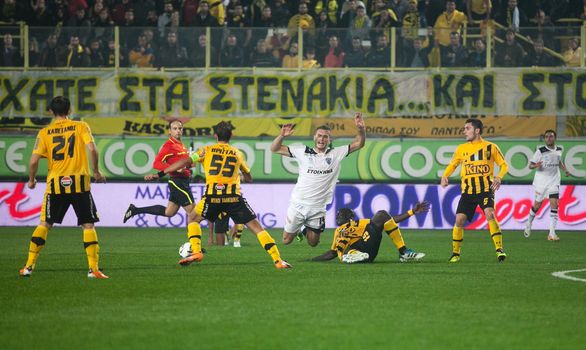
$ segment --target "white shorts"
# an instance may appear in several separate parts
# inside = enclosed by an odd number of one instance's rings
[[[541,186],[543,187],[534,186],[535,192],[535,201],[537,202],[541,202],[545,199],[550,197],[552,195],[559,195],[559,184],[551,184],[553,185]]]
[[[311,208],[298,204],[290,203],[287,212],[287,216],[284,231],[290,233],[298,233],[303,226],[322,232],[325,226],[325,220],[326,210],[319,208]]]

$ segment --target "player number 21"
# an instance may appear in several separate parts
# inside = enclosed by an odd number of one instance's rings
[[[71,159],[74,155],[75,134],[71,134],[67,139],[63,136],[59,135],[60,136],[54,136],[52,140],[55,145],[53,149],[52,156],[53,160],[57,161],[64,160],[65,156],[65,151],[63,151],[67,145],[67,154]]]

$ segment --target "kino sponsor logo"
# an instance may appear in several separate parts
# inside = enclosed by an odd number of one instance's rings
[[[490,167],[487,165],[465,165],[465,170],[467,175],[487,174],[490,172]]]

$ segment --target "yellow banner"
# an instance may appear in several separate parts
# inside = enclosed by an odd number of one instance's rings
[[[295,136],[307,136],[312,134],[312,119],[304,118],[235,118],[177,118],[183,121],[184,125],[184,137],[213,136],[213,127],[221,121],[226,121],[231,123],[234,127],[233,135],[240,137],[276,136],[280,131],[282,124],[291,123],[295,124]],[[89,124],[94,134],[143,136],[167,134],[168,121],[176,119],[146,118],[83,118]]]
[[[404,137],[427,138],[457,138],[462,136],[463,126],[468,117],[462,116],[433,116],[425,117],[416,116],[412,117],[370,118],[365,119],[367,135],[382,137]],[[484,127],[483,136],[492,137],[509,137],[530,138],[539,137],[547,129],[556,129],[556,116],[529,117],[513,116],[481,116],[477,117],[483,122]],[[351,137],[357,134],[353,119],[341,118],[312,118],[313,129],[324,124],[330,126],[335,137]]]

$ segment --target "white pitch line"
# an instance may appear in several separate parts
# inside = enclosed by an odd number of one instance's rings
[[[582,282],[586,282],[586,278],[581,278],[570,276],[568,276],[569,273],[580,272],[586,271],[586,269],[581,269],[577,270],[573,270],[563,271],[553,272],[552,275],[559,278],[566,279],[574,281]]]

